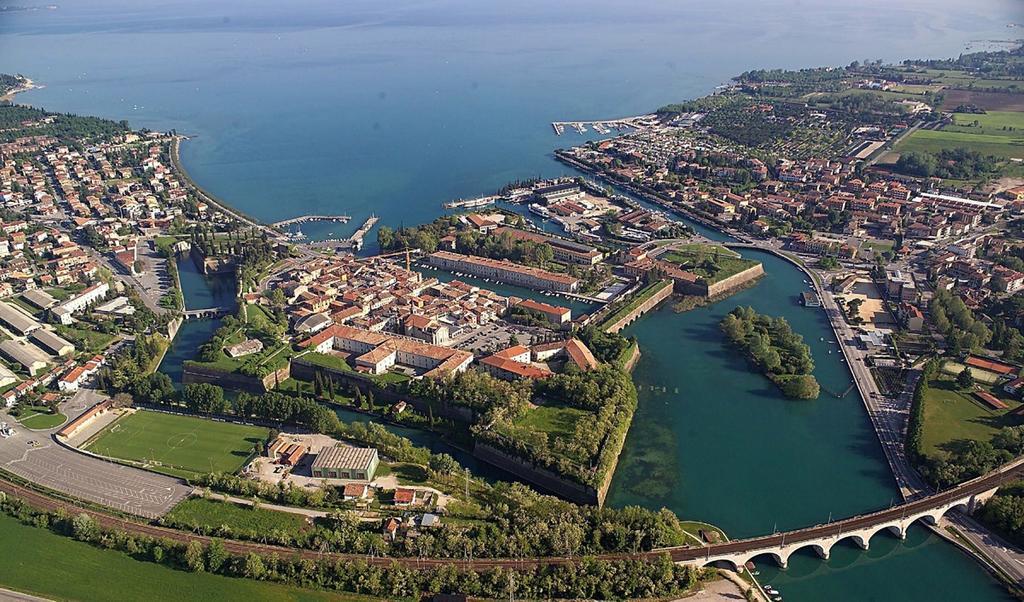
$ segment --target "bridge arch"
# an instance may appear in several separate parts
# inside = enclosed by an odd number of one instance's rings
[[[701,566],[701,568],[706,568],[710,567],[715,568],[726,568],[734,572],[740,572],[740,566],[733,560],[726,558],[720,558],[704,562]]]
[[[847,534],[849,535],[844,535],[838,538],[830,547],[833,547],[840,542],[848,539],[853,541],[860,549],[865,550],[869,549],[870,539],[871,535],[866,537],[860,534]]]
[[[823,544],[811,542],[798,544],[786,550],[784,560],[783,566],[788,565],[789,558],[795,553],[801,550],[809,548],[815,552],[819,558],[827,560],[830,554],[831,548],[834,543],[830,544]]]
[[[784,557],[778,552],[770,551],[760,551],[751,555],[743,560],[740,564],[745,565],[749,562],[753,561],[757,558],[763,556],[770,556],[779,567],[785,568],[787,565],[789,554]]]
[[[975,482],[964,491],[954,492],[953,496],[947,492],[875,513],[783,533],[709,546],[705,549],[683,550],[673,555],[677,562],[700,566],[718,565],[738,569],[762,556],[769,556],[783,569],[787,567],[790,556],[800,550],[810,547],[820,558],[829,559],[832,548],[841,541],[849,539],[864,551],[869,548],[871,538],[887,530],[899,539],[905,539],[910,526],[919,521],[933,526],[952,510],[970,513],[996,493],[998,486],[993,476],[987,476],[981,488]]]

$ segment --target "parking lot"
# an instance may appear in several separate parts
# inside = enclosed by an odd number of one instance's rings
[[[154,518],[162,515],[189,494],[190,488],[178,479],[118,464],[64,447],[54,440],[52,434],[56,429],[45,431],[29,431],[4,414],[0,418],[16,430],[13,436],[0,440],[0,466],[14,474],[38,484],[79,498],[143,517]],[[98,400],[94,393],[84,390],[61,408],[71,420]]]
[[[510,341],[514,335],[521,344],[529,346],[549,340],[554,340],[562,338],[558,334],[544,328],[523,326],[501,321],[495,321],[461,334],[453,339],[453,346],[480,355],[485,355],[510,346]]]
[[[147,239],[140,242],[138,246],[138,258],[144,265],[143,273],[132,277],[140,285],[140,292],[144,295],[154,304],[158,305],[161,297],[168,292],[174,284],[167,271],[167,260],[159,255],[153,240]]]

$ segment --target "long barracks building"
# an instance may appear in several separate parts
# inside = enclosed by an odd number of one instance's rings
[[[507,234],[517,240],[525,240],[549,245],[553,252],[554,259],[562,262],[583,265],[595,265],[603,258],[603,254],[595,247],[542,234],[504,226],[497,228],[494,232],[495,237]]]
[[[575,292],[579,282],[578,278],[533,267],[524,266],[505,260],[497,260],[443,251],[438,251],[427,257],[430,265],[446,270],[464,272],[477,277],[492,278],[501,282],[538,290],[548,290],[560,292]]]

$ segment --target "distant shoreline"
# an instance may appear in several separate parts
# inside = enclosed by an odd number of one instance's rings
[[[42,84],[38,84],[31,79],[25,78],[22,84],[8,91],[2,95],[0,95],[0,102],[5,101],[13,102],[14,99],[17,94],[29,91],[35,89],[41,89],[46,86]]]

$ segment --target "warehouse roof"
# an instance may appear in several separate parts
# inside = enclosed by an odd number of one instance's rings
[[[365,470],[369,470],[371,464],[377,457],[377,450],[373,448],[365,448],[346,446],[324,447],[313,461],[312,468],[320,468],[324,467]]]

